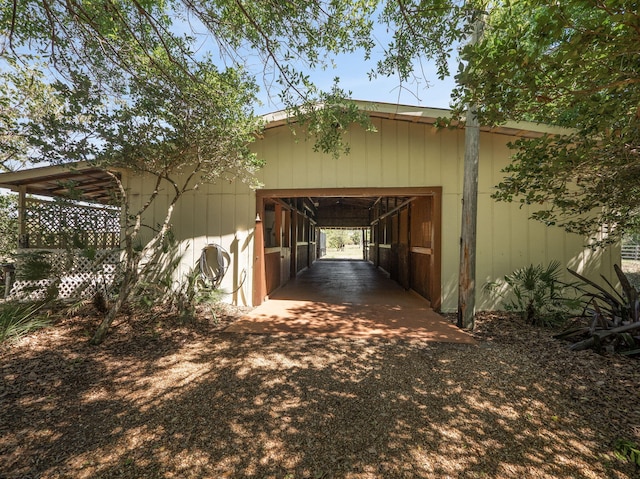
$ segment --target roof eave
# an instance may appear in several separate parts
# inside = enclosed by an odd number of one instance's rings
[[[439,119],[446,118],[451,115],[451,110],[447,109],[395,104],[389,103],[352,100],[363,111],[368,112],[371,117],[430,124],[436,124]],[[481,131],[517,137],[533,138],[545,135],[566,135],[571,133],[571,129],[531,122],[522,122],[508,121],[503,124],[492,127],[481,127]],[[287,124],[290,119],[286,110],[281,110],[262,116],[266,123],[265,129],[273,128]]]

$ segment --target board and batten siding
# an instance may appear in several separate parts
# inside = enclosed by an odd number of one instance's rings
[[[180,244],[181,263],[175,275],[176,281],[181,281],[199,267],[199,261],[203,248],[208,244],[218,244],[228,252],[230,259],[229,268],[220,286],[221,291],[228,293],[224,300],[241,305],[250,305],[252,296],[253,230],[255,223],[255,193],[241,182],[221,181],[215,184],[203,184],[195,191],[189,191],[177,202],[171,221],[173,234]],[[130,173],[124,178],[132,200],[133,211],[147,200],[153,190],[154,182],[150,177]],[[166,182],[161,185],[161,189],[148,214],[144,216],[143,224],[156,226],[164,220],[171,195],[172,188]],[[150,238],[150,229],[145,227],[142,235],[143,241]]]
[[[366,187],[442,187],[442,311],[454,311],[457,307],[457,299],[464,145],[464,130],[437,129],[431,124],[379,118],[372,118],[377,132],[366,132],[358,126],[353,126],[346,138],[350,146],[350,154],[336,159],[313,151],[311,143],[293,135],[287,125],[266,130],[263,139],[256,142],[255,150],[268,164],[257,174],[266,189]],[[501,171],[509,162],[511,152],[506,144],[515,138],[502,134],[482,132],[480,148],[476,284],[478,310],[496,309],[497,305],[481,287],[529,264],[545,264],[557,259],[563,265],[597,278],[602,274],[608,278],[612,277],[614,261],[619,255],[618,246],[594,251],[584,246],[586,238],[528,219],[534,209],[514,203],[497,202],[491,198],[494,188],[503,178]]]
[[[372,117],[377,132],[367,132],[355,124],[346,136],[351,152],[338,159],[313,151],[312,143],[294,135],[286,125],[267,128],[252,148],[267,163],[256,175],[265,189],[368,188],[393,187],[442,187],[442,263],[441,267],[442,311],[455,311],[457,303],[464,139],[464,130],[438,130],[432,124]],[[611,279],[615,260],[619,256],[619,247],[594,251],[584,247],[585,239],[528,219],[532,210],[518,204],[498,203],[489,197],[502,178],[501,169],[508,165],[510,154],[507,144],[513,137],[501,134],[482,132],[480,149],[476,289],[478,310],[494,309],[497,305],[481,287],[487,282],[498,279],[520,267],[532,264],[548,264],[552,259],[595,278],[601,274]],[[176,236],[182,243],[185,256],[180,271],[182,275],[197,265],[201,250],[208,243],[219,243],[231,254],[231,266],[222,284],[223,290],[230,291],[237,289],[246,273],[242,287],[230,299],[239,304],[250,304],[252,295],[253,239],[256,211],[255,193],[241,182],[221,182],[214,185],[204,185],[198,191],[189,193],[176,207],[173,223]],[[128,185],[132,191],[142,191],[141,200],[152,191],[152,181],[131,175]],[[161,222],[167,199],[167,195],[153,209],[153,223]]]

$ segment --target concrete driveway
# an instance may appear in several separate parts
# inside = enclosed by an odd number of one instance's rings
[[[404,290],[401,286],[371,264],[364,261],[334,260],[320,260],[272,294],[269,299],[225,330],[236,333],[297,334],[359,338],[372,338],[403,339],[474,344],[472,336],[449,322],[430,308],[429,302],[414,292]]]

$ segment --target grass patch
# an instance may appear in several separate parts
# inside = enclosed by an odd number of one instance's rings
[[[324,256],[322,256],[322,259],[342,259],[363,260],[363,249],[361,245],[346,245],[341,249],[328,247]]]
[[[49,325],[48,319],[41,314],[42,304],[24,303],[9,302],[0,305],[0,342],[19,339],[31,332]]]

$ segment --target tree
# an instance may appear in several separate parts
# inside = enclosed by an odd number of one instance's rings
[[[0,195],[0,262],[6,262],[10,260],[15,252],[18,241],[18,214],[17,199],[16,195],[10,194]]]
[[[36,115],[32,110],[16,110],[11,119],[29,125],[16,148],[32,162],[45,161],[56,164],[84,160],[105,168],[122,167],[156,177],[156,188],[142,205],[133,205],[120,182],[120,200],[127,219],[123,240],[124,262],[118,296],[92,339],[95,344],[102,342],[112,321],[155,263],[162,257],[174,206],[184,194],[204,182],[236,177],[250,182],[259,162],[247,148],[260,126],[252,111],[257,86],[243,68],[250,52],[261,52],[265,75],[272,75],[272,85],[280,85],[280,96],[299,121],[304,119],[306,132],[316,137],[316,149],[333,153],[344,147],[341,136],[351,122],[364,117],[337,86],[327,92],[318,91],[307,77],[293,66],[298,61],[311,66],[328,64],[328,54],[360,47],[370,48],[367,32],[371,24],[366,15],[372,6],[367,2],[299,1],[294,8],[286,2],[210,2],[189,0],[169,2],[149,0],[93,2],[44,0],[4,1],[0,13],[0,25],[4,34],[0,55],[11,75],[24,65],[30,68],[46,93],[51,92],[59,107],[55,114]],[[194,55],[195,37],[179,34],[173,19],[185,19],[193,14],[206,26],[230,67],[220,69],[208,57]],[[148,235],[143,234],[142,216],[167,184],[173,193],[163,222]],[[14,83],[26,91],[27,82]],[[8,101],[10,90],[4,90],[4,101]]]
[[[359,230],[351,230],[349,235],[350,243],[356,245],[360,245],[362,241],[362,236],[363,230],[361,229],[357,229]]]
[[[315,137],[314,147],[325,152],[335,152],[347,146],[341,140],[346,128],[353,121],[364,123],[366,118],[345,98],[349,95],[336,85],[327,91],[320,91],[304,72],[304,68],[328,68],[333,54],[363,49],[366,56],[374,45],[370,35],[375,2],[314,0],[299,0],[294,3],[275,1],[254,2],[225,0],[217,2],[206,0],[111,0],[104,2],[45,0],[0,0],[0,27],[3,34],[1,58],[31,63],[42,57],[45,61],[41,69],[48,75],[58,75],[65,84],[79,73],[99,88],[110,92],[115,98],[123,99],[120,87],[130,77],[141,77],[149,67],[177,86],[184,83],[203,58],[194,52],[200,47],[201,36],[206,35],[217,50],[204,53],[218,56],[218,63],[243,71],[248,63],[263,64],[263,83],[273,96],[278,96],[307,134]],[[194,17],[205,27],[205,32],[188,31]]]
[[[494,199],[540,206],[531,216],[550,225],[559,225],[568,231],[591,236],[593,246],[618,240],[623,232],[636,229],[639,224],[640,191],[637,186],[640,145],[640,84],[637,58],[640,30],[640,17],[636,1],[604,2],[527,0],[520,2],[456,2],[446,1],[416,2],[398,0],[386,2],[382,20],[396,27],[394,38],[378,68],[379,73],[398,74],[401,80],[409,79],[416,71],[415,61],[424,55],[436,59],[441,75],[448,73],[447,62],[456,43],[462,42],[456,89],[453,96],[453,120],[464,120],[467,105],[477,105],[480,124],[492,125],[511,120],[537,121],[571,128],[563,135],[549,135],[534,139],[522,139],[513,143],[514,155],[512,163],[505,169],[506,177],[497,187]],[[487,13],[483,39],[475,44],[463,43],[477,12]]]
[[[637,228],[640,196],[637,180],[640,168],[640,65],[637,60],[640,41],[640,16],[636,2],[588,2],[577,0],[562,2],[529,0],[496,4],[488,17],[484,39],[476,45],[464,47],[464,55],[472,59],[458,77],[465,86],[456,92],[458,101],[473,101],[481,105],[480,118],[486,125],[512,120],[540,121],[570,128],[563,136],[548,135],[534,139],[522,139],[513,143],[514,157],[494,196],[498,200],[515,201],[538,208],[532,216],[548,225],[558,225],[571,232],[591,236],[594,245],[618,240],[624,231]]]
[[[163,246],[169,233],[173,211],[177,203],[186,192],[197,189],[201,184],[222,179],[238,179],[255,185],[254,171],[262,164],[249,149],[261,121],[246,110],[253,99],[254,87],[248,79],[232,69],[221,74],[212,66],[191,72],[201,81],[190,87],[177,88],[171,83],[159,83],[152,78],[140,83],[136,82],[131,104],[107,117],[107,123],[98,122],[97,128],[102,134],[106,147],[96,159],[105,167],[124,166],[135,172],[151,175],[155,178],[155,189],[143,203],[132,208],[126,190],[117,177],[125,216],[128,220],[124,232],[124,249],[126,260],[117,300],[91,341],[100,344],[117,313],[141,280],[147,280],[146,275],[164,253]],[[171,191],[164,221],[156,227],[142,248],[135,247],[144,236],[143,216],[161,190],[167,187]]]
[[[44,75],[38,64],[31,67],[17,62],[13,59],[8,59],[7,68],[0,72],[0,171],[11,171],[23,167],[29,161],[29,150],[30,122],[38,122],[47,117],[54,117],[58,115],[60,106],[57,98],[51,86],[44,81]]]
[[[347,235],[345,230],[339,229],[325,229],[327,240],[327,246],[334,249],[342,249],[347,241]]]

